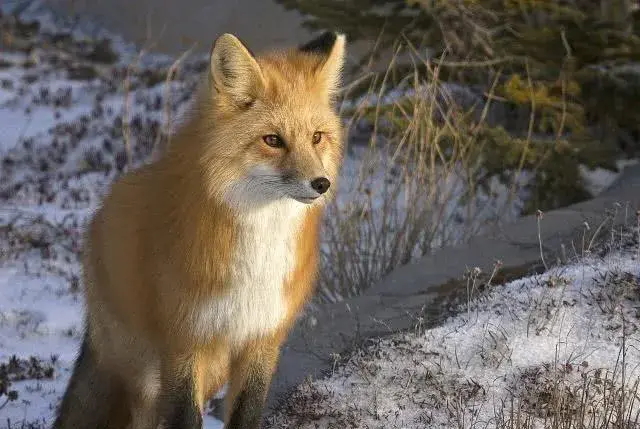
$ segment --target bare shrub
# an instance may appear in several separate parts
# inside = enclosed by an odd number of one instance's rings
[[[485,126],[491,103],[491,97],[470,106],[460,99],[459,88],[439,81],[439,67],[424,63],[430,72],[428,80],[417,74],[406,78],[406,91],[396,98],[380,98],[372,91],[363,98],[345,103],[350,133],[358,125],[369,123],[372,129],[367,146],[350,145],[351,156],[358,162],[357,171],[344,171],[338,198],[329,205],[324,223],[320,290],[323,300],[334,301],[358,294],[396,267],[407,263],[438,248],[463,242],[499,220],[506,221],[516,216],[522,170],[503,171],[508,187],[486,174],[485,164],[495,141],[487,137]],[[395,66],[392,61],[388,73],[392,74]]]

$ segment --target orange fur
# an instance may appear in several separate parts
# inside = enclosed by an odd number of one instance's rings
[[[338,37],[326,53],[310,53],[294,49],[253,57],[233,36],[223,35],[213,47],[210,70],[203,82],[187,118],[160,159],[118,179],[92,220],[87,235],[84,266],[87,302],[88,346],[95,356],[95,365],[127,393],[118,398],[132,415],[128,428],[155,429],[166,407],[162,396],[179,377],[194,379],[193,399],[201,412],[206,400],[229,381],[227,420],[232,418],[235,401],[255,377],[269,380],[276,366],[279,348],[313,290],[317,269],[319,228],[325,198],[330,198],[336,182],[342,154],[342,130],[332,102],[343,57],[344,40]],[[332,184],[328,193],[318,197],[309,186],[311,179],[325,176]],[[274,134],[281,137],[287,148],[268,147],[262,136]],[[315,146],[311,140],[316,131],[322,132],[321,142]],[[240,416],[235,416],[236,421],[254,425]],[[66,428],[61,415],[57,428]],[[267,391],[259,390],[262,402]]]

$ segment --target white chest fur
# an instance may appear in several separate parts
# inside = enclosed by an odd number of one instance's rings
[[[285,200],[272,203],[243,214],[240,220],[241,228],[231,265],[230,284],[225,294],[205,303],[196,317],[195,328],[198,336],[206,340],[217,334],[224,334],[235,344],[270,333],[276,329],[286,316],[286,306],[283,295],[283,286],[286,276],[294,269],[295,259],[295,239],[298,232],[304,206],[296,201]]]

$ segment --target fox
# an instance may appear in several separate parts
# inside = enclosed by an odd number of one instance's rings
[[[328,202],[335,196],[337,179],[343,158],[343,129],[337,105],[345,59],[346,35],[330,30],[299,46],[268,50],[256,56],[236,35],[225,33],[216,38],[211,47],[207,69],[192,96],[192,104],[164,151],[155,159],[116,178],[87,224],[83,252],[84,335],[68,384],[57,409],[53,429],[201,429],[206,401],[226,386],[224,420],[226,429],[258,429],[264,416],[268,391],[278,364],[281,347],[303,309],[313,295],[318,276],[322,217]]]

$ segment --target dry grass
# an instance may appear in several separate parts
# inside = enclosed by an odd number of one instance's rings
[[[542,427],[552,429],[589,428],[607,428],[626,429],[637,428],[640,423],[640,415],[637,410],[640,379],[626,379],[623,372],[627,365],[623,357],[616,363],[614,371],[604,371],[600,369],[590,370],[587,361],[575,366],[567,363],[560,365],[545,365],[525,370],[513,386],[514,398],[507,404],[503,403],[496,414],[496,427],[503,429],[525,429]],[[622,355],[625,349],[621,348]]]
[[[519,189],[522,169],[503,173],[510,178],[507,186],[494,181],[483,187],[476,181],[481,168],[484,144],[480,131],[489,119],[492,96],[485,97],[487,101],[469,100],[470,96],[465,90],[439,81],[439,66],[423,61],[430,75],[424,81],[418,73],[406,77],[402,85],[408,95],[384,102],[372,91],[345,110],[348,134],[353,135],[363,123],[370,126],[367,146],[352,143],[350,148],[361,161],[358,171],[343,174],[343,182],[347,179],[352,183],[342,183],[338,200],[329,206],[323,231],[323,246],[320,290],[323,300],[334,301],[358,294],[396,267],[407,263],[438,248],[463,242],[496,222],[512,220],[518,211]],[[387,75],[394,74],[395,62],[391,61]],[[344,98],[349,99],[349,89],[347,85]]]

